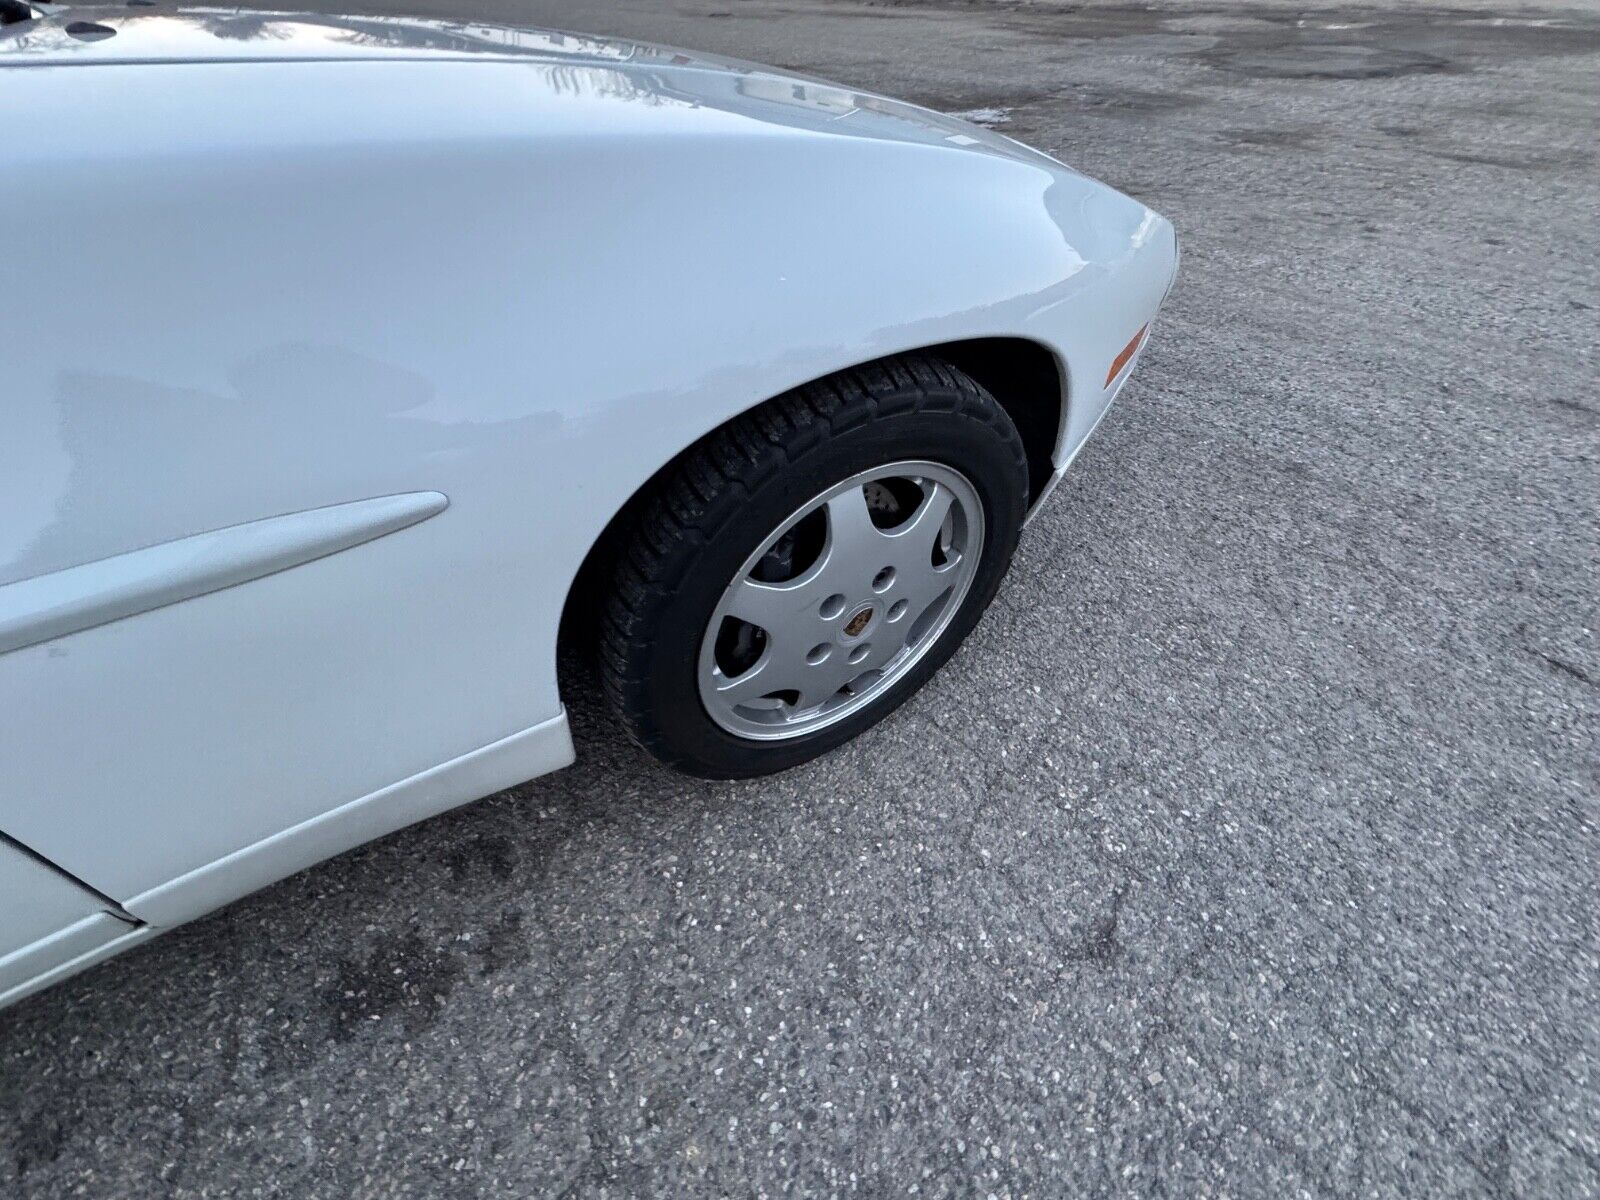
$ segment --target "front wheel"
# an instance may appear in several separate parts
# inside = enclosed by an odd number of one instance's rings
[[[1027,474],[1022,443],[1009,417],[975,381],[936,359],[909,355],[849,371],[782,396],[732,421],[691,448],[643,503],[617,557],[602,624],[600,668],[607,696],[632,737],[663,762],[708,778],[763,775],[801,763],[855,736],[906,700],[954,651],[986,609],[1010,563],[1026,505]]]

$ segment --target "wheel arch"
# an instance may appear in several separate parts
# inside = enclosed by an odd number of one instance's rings
[[[1028,462],[1030,506],[1042,496],[1054,472],[1054,459],[1066,427],[1069,399],[1066,369],[1054,351],[1040,342],[1014,336],[962,340],[924,348],[917,352],[932,354],[964,372],[989,392],[1010,416],[1023,440]]]
[[[844,364],[815,378],[820,379],[899,355],[920,354],[935,357],[966,373],[990,393],[1012,419],[1024,443],[1028,466],[1030,506],[1041,497],[1054,471],[1054,456],[1068,418],[1068,375],[1056,352],[1042,343],[1021,337],[982,337],[914,347],[854,364]],[[558,635],[558,690],[568,695],[567,676],[592,643],[592,617],[598,612],[605,569],[614,556],[618,543],[639,505],[652,494],[656,484],[703,438],[674,452],[617,509],[590,547],[570,585],[563,606]],[[767,395],[728,417],[729,421],[775,398]]]

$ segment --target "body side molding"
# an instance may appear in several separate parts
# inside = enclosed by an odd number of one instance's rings
[[[247,582],[354,547],[421,522],[443,511],[450,502],[442,492],[424,491],[371,498],[272,517],[202,533],[0,586],[0,654],[49,640]]]

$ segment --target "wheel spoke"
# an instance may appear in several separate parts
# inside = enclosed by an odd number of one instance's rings
[[[809,589],[803,584],[774,585],[762,583],[746,577],[735,582],[727,601],[728,614],[768,631],[769,635],[783,628],[809,601]]]
[[[937,600],[954,586],[958,579],[960,564],[959,559],[938,569],[924,563],[918,571],[905,573],[897,583],[896,595],[908,602],[907,612],[895,624],[898,638],[903,645],[918,620]]]
[[[880,567],[889,540],[872,522],[863,487],[855,486],[827,500],[829,535],[827,566],[830,574],[837,579],[842,574],[852,577],[865,573],[868,579]]]
[[[953,493],[942,484],[934,483],[911,518],[886,536],[896,546],[922,554],[930,564],[933,546],[953,503]]]
[[[830,672],[828,676],[814,680],[808,679],[804,687],[799,690],[799,700],[795,707],[796,711],[802,711],[819,705],[834,695],[842,684]]]
[[[900,642],[898,638],[884,635],[876,635],[868,653],[861,661],[849,665],[842,675],[841,686],[848,684],[864,673],[882,668],[899,650]]]
[[[926,577],[911,605],[913,620],[953,587],[956,581],[957,567],[953,565],[932,572]]]
[[[770,649],[757,663],[737,676],[730,679],[717,671],[714,676],[715,692],[718,698],[728,705],[746,704],[770,692],[784,689],[783,685],[776,680],[772,665],[772,656]]]
[[[939,566],[933,564],[933,551],[953,502],[953,493],[943,485],[935,484],[909,521],[894,532],[894,540],[905,548],[897,555],[899,570],[892,596],[907,600],[909,610],[898,624],[902,638],[928,606],[954,584],[962,569],[961,553],[954,551],[946,562]]]
[[[801,710],[821,704],[830,698],[866,668],[848,664],[841,649],[826,665],[815,667],[808,666],[804,669],[803,684],[800,688],[800,701],[797,707]]]

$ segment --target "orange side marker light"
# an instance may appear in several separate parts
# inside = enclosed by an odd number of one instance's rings
[[[1147,333],[1149,327],[1147,323],[1134,336],[1115,358],[1112,363],[1106,379],[1106,386],[1109,387],[1112,382],[1126,366],[1140,346]]]

